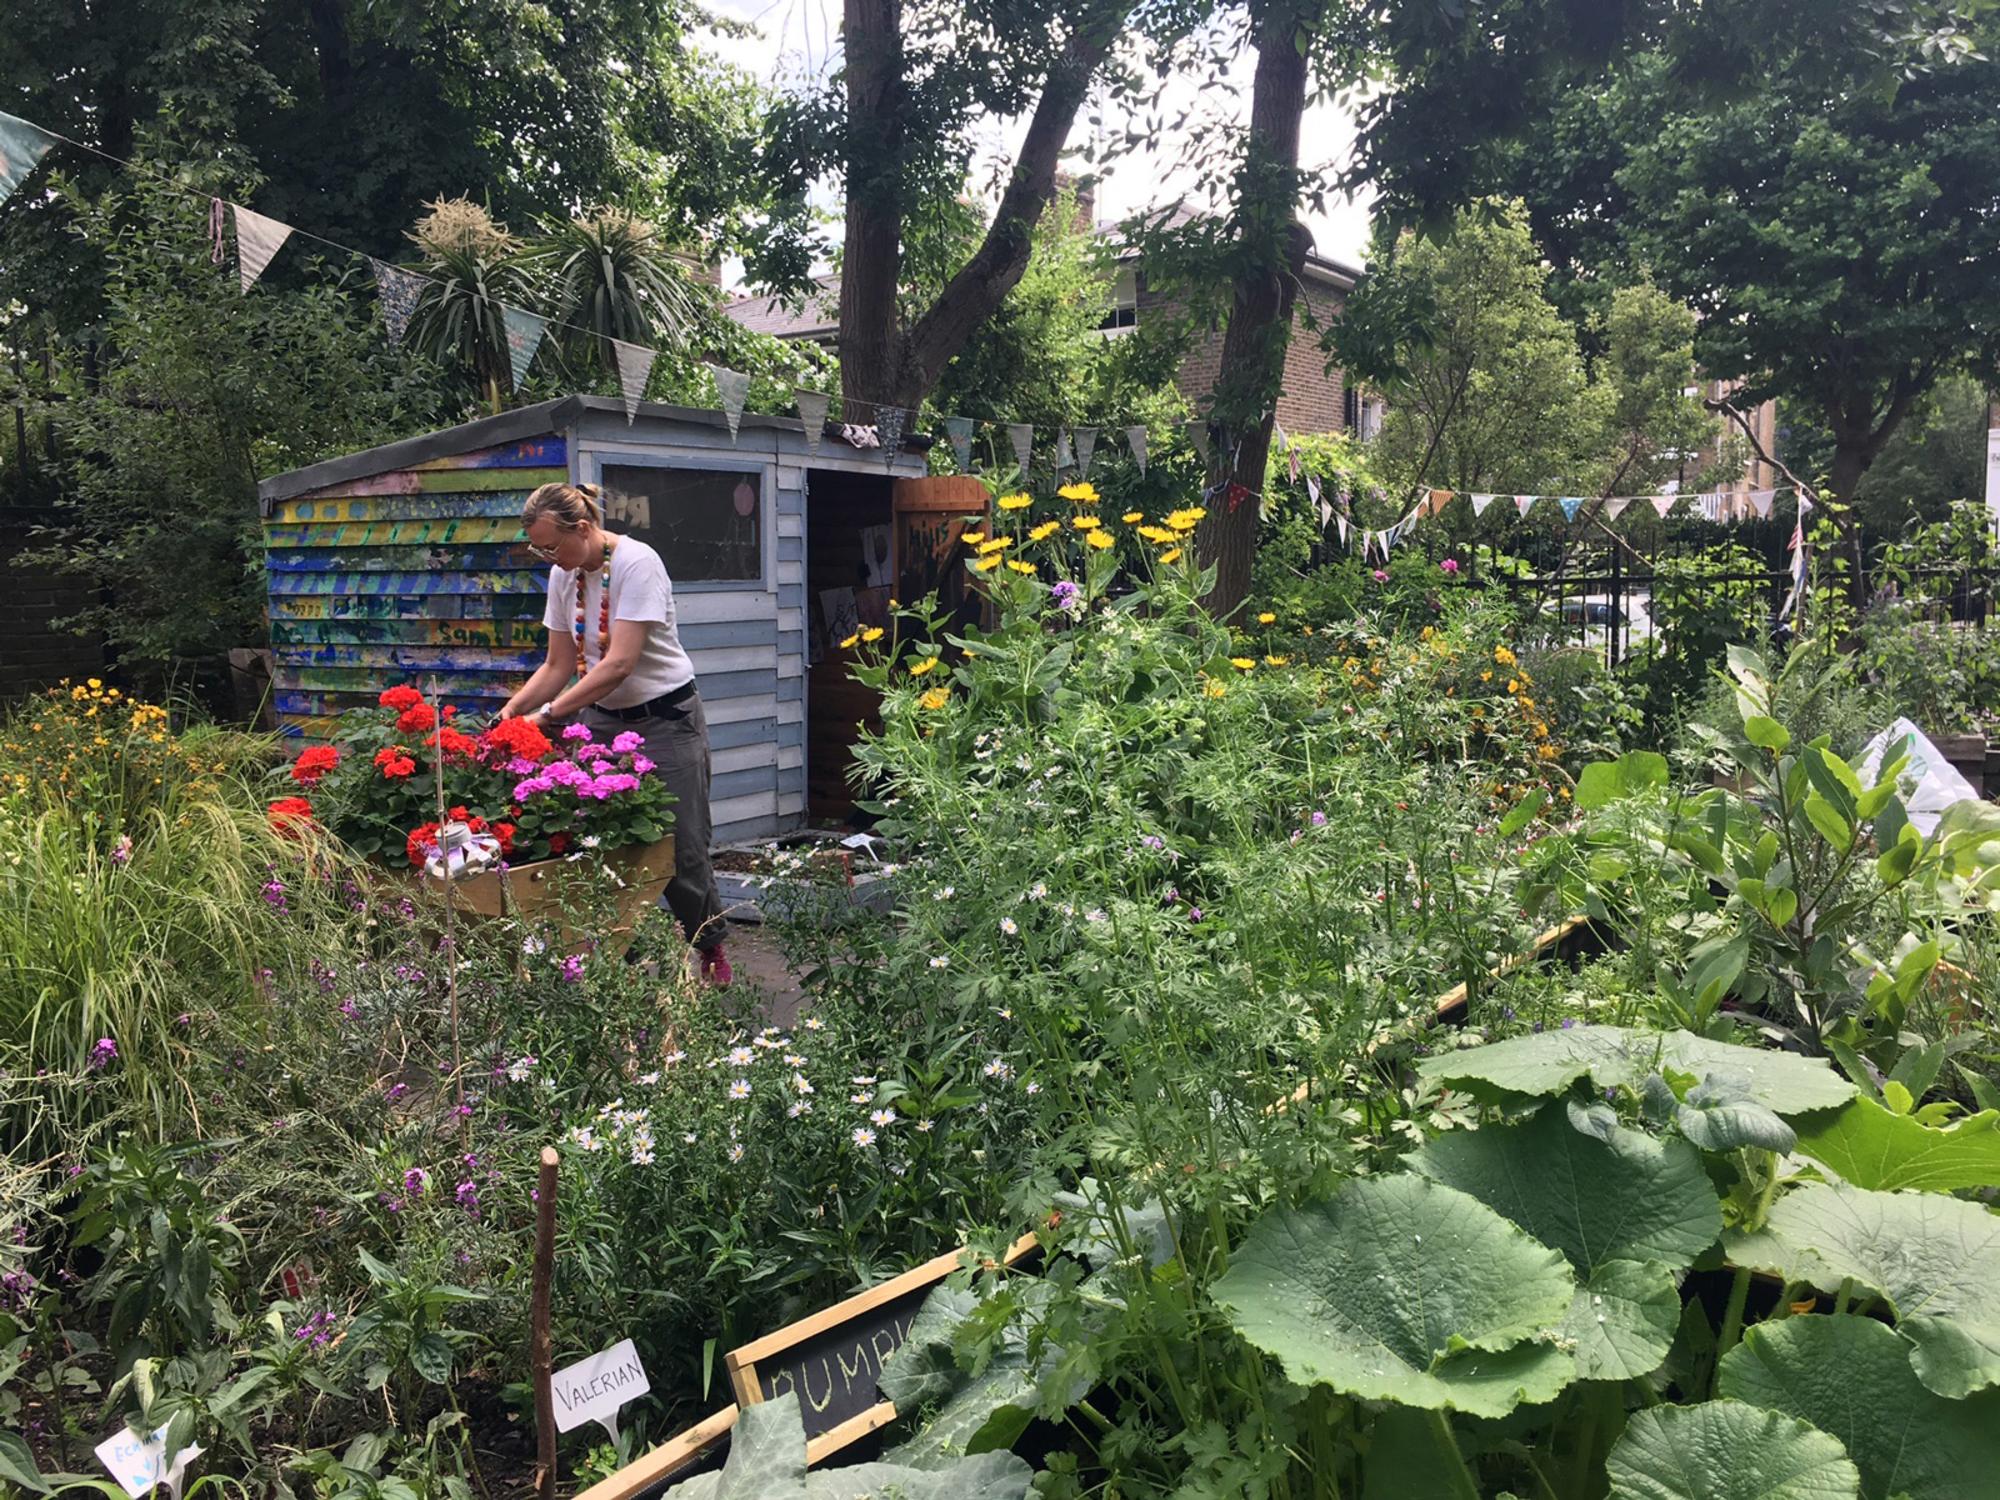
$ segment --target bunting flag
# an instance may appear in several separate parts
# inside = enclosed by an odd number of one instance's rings
[[[880,408],[876,425],[884,458],[885,466],[892,466],[901,447],[908,415],[908,410],[897,405]]]
[[[1032,457],[1034,429],[1032,424],[1020,423],[1006,424],[1008,435],[1016,456],[1019,469],[1019,483],[1025,487],[1028,482]]]
[[[816,456],[822,443],[830,399],[827,394],[795,388],[794,394],[795,404],[804,428],[804,436],[809,456]]]
[[[1341,544],[1346,547],[1348,541],[1349,523],[1345,515],[1336,513],[1334,518]]]
[[[1088,478],[1099,430],[1096,426],[1077,427],[1073,430],[1074,452],[1079,479]]]
[[[744,410],[751,378],[750,374],[711,363],[708,367],[716,385],[721,406],[732,441],[737,442],[740,424]]]
[[[0,202],[16,192],[45,154],[55,143],[55,138],[39,127],[5,112],[0,112]]]
[[[629,427],[634,422],[638,407],[645,394],[652,367],[657,357],[657,350],[613,338],[612,342]]]
[[[525,377],[545,334],[548,321],[523,309],[502,305],[504,337],[509,356],[513,389],[518,390]]]
[[[1768,519],[1771,515],[1776,494],[1775,488],[1749,491],[1748,499],[1753,512],[1760,518]]]
[[[1054,463],[1057,473],[1075,467],[1075,460],[1073,455],[1067,430],[1059,427],[1057,433],[1054,452]]]
[[[1309,497],[1315,505],[1323,505],[1321,483],[1317,477],[1311,474],[1307,474],[1305,479],[1306,487]]]
[[[291,226],[231,203],[236,230],[241,293],[246,293],[261,275],[291,232]]]
[[[1203,464],[1210,463],[1211,441],[1208,426],[1204,420],[1196,419],[1188,423],[1191,442]]]
[[[1561,497],[1559,502],[1567,523],[1574,523],[1585,501],[1580,497]]]
[[[973,435],[973,421],[965,416],[948,416],[943,419],[943,425],[956,457],[959,469],[963,473],[969,474],[971,469],[971,450]]]
[[[1514,499],[1519,515],[1525,518],[1533,507],[1539,497],[1530,495],[1516,495]]]
[[[1679,497],[1669,495],[1650,497],[1650,501],[1659,518],[1664,520],[1673,508]]]
[[[419,303],[426,278],[383,261],[370,258],[370,262],[377,286],[378,309],[392,344],[401,344]]]
[[[1472,493],[1470,499],[1475,519],[1479,518],[1497,497],[1493,494]]]
[[[1632,502],[1632,498],[1626,497],[1608,499],[1604,504],[1604,516],[1606,520],[1615,522]]]
[[[1427,517],[1433,517],[1442,512],[1454,497],[1455,491],[1432,489],[1418,508],[1421,515]]]
[[[1147,468],[1148,430],[1144,425],[1133,425],[1124,429],[1127,442],[1141,477],[1145,476]]]

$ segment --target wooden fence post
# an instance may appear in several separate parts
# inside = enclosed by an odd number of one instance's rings
[[[536,1201],[536,1238],[532,1280],[530,1360],[534,1394],[537,1435],[536,1491],[541,1500],[554,1500],[556,1492],[556,1433],[552,1390],[551,1297],[555,1228],[555,1213],[559,1158],[554,1148],[545,1146],[541,1152]]]

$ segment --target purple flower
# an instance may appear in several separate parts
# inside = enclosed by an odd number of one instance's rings
[[[111,848],[109,857],[114,865],[123,866],[132,858],[133,844],[129,835],[120,835]]]
[[[593,738],[591,732],[587,726],[579,722],[566,725],[562,731],[562,739],[572,741],[589,741]]]
[[[101,1070],[117,1058],[119,1054],[117,1045],[114,1039],[109,1037],[101,1037],[94,1045],[88,1057],[87,1064],[92,1071]]]
[[[1389,576],[1387,572],[1381,569],[1377,569],[1372,572],[1372,577],[1376,583],[1387,583]]]
[[[632,770],[635,775],[642,776],[650,773],[656,769],[656,763],[642,754],[634,754],[632,761]]]
[[[412,1167],[405,1172],[403,1180],[404,1192],[408,1198],[414,1199],[422,1196],[428,1184],[428,1175],[422,1168]]]
[[[553,789],[554,781],[544,774],[520,780],[516,783],[512,791],[513,800],[518,803],[527,801],[537,794],[545,793]]]
[[[564,981],[570,983],[579,983],[582,979],[585,960],[582,954],[567,955],[562,961],[561,971]]]
[[[386,1099],[393,1101],[399,1099],[409,1091],[406,1084],[398,1082],[389,1086],[385,1091]]]
[[[1448,575],[1455,575],[1461,570],[1457,559],[1448,557],[1440,563],[1441,570]]]
[[[530,776],[534,774],[537,768],[535,762],[523,756],[516,756],[509,759],[505,767],[508,773],[517,776]]]
[[[1082,590],[1074,581],[1064,579],[1054,584],[1051,591],[1051,600],[1056,608],[1072,616],[1080,615],[1083,608]]]
[[[644,744],[644,737],[636,731],[627,731],[617,735],[611,743],[611,749],[617,754],[628,754],[640,750]]]
[[[1191,907],[1189,913],[1189,918],[1191,922],[1198,922],[1202,920],[1203,913],[1199,907]]]
[[[280,911],[286,910],[286,888],[281,880],[274,876],[262,886],[262,895],[265,902]]]
[[[1326,825],[1327,821],[1327,817],[1323,811],[1314,811],[1311,816],[1311,822],[1313,827],[1322,827]]]

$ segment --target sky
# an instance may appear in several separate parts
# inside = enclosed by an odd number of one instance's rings
[[[712,52],[779,88],[806,74],[822,75],[839,61],[840,0],[714,0],[717,14],[753,25],[757,34],[747,37],[710,36],[706,43]],[[1150,150],[1120,157],[1107,168],[1097,188],[1096,214],[1100,223],[1113,224],[1140,210],[1181,199],[1198,207],[1206,185],[1176,160],[1185,138],[1168,133]],[[1357,267],[1363,262],[1369,229],[1367,204],[1328,197],[1324,211],[1303,214],[1320,253]],[[1171,118],[1184,109],[1239,121],[1247,116],[1254,54],[1239,56],[1222,85],[1201,92],[1191,81],[1165,97],[1162,112]],[[1330,101],[1309,106],[1302,125],[1302,161],[1304,165],[1343,164],[1354,140],[1353,118]],[[1025,120],[993,118],[980,123],[982,159],[1011,154],[1025,127]],[[1088,106],[1079,115],[1071,146],[1084,146],[1089,139]],[[742,279],[740,262],[724,263],[725,287],[737,290]],[[837,194],[824,194],[824,207],[837,209]]]

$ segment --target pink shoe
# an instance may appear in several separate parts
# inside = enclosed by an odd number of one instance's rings
[[[733,974],[721,944],[701,951],[700,973],[703,980],[717,989],[725,989],[731,986]]]

